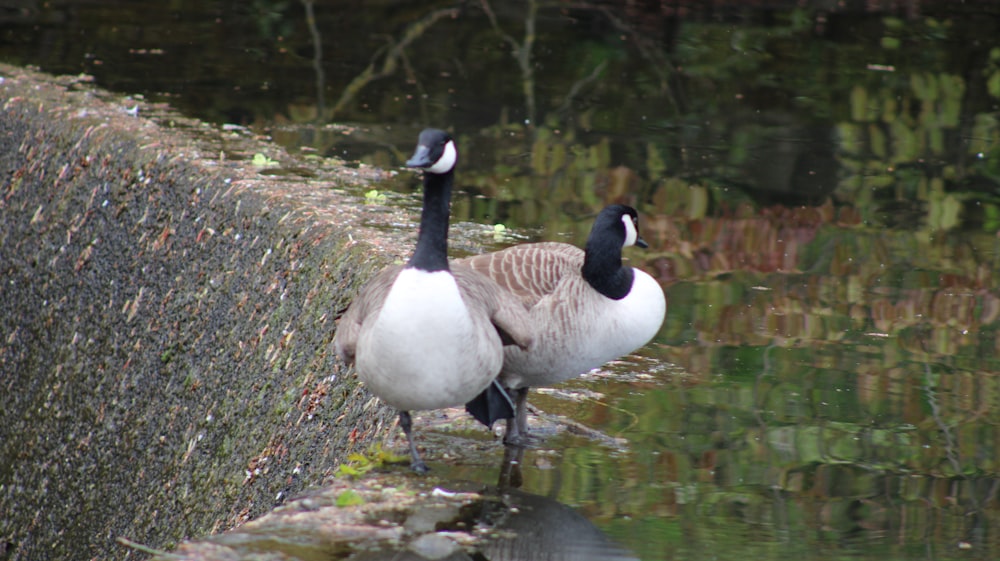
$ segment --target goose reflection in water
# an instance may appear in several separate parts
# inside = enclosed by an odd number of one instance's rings
[[[519,447],[507,447],[498,486],[481,491],[483,499],[462,507],[457,518],[432,522],[435,531],[423,535],[410,542],[404,550],[389,550],[361,552],[349,557],[349,561],[620,561],[639,561],[636,557],[616,543],[582,515],[570,507],[551,498],[526,492],[516,488],[520,483],[519,465],[525,450]],[[443,533],[452,530],[468,530],[473,528],[480,535],[485,535],[472,554],[465,551]]]
[[[483,510],[478,522],[498,532],[499,537],[485,542],[478,550],[490,561],[528,561],[532,560],[575,561],[605,560],[610,561],[638,560],[639,559],[613,541],[585,517],[572,508],[551,498],[522,491],[513,487],[521,485],[519,466],[525,450],[519,447],[507,447],[498,488],[489,493],[483,493],[496,501],[483,501]]]

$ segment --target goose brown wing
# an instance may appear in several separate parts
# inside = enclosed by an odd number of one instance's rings
[[[584,258],[584,251],[570,244],[552,242],[517,245],[500,251],[466,258],[455,262],[461,266],[465,266],[492,279],[498,284],[522,300],[529,308],[546,296],[552,293],[565,277],[579,274]]]
[[[460,265],[453,267],[452,271],[470,313],[474,317],[487,317],[500,335],[504,345],[514,344],[525,350],[531,346],[533,339],[533,331],[528,311],[523,302],[492,279],[469,268]]]

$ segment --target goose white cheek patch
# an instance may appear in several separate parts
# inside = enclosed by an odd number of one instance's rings
[[[630,215],[626,214],[621,217],[625,229],[626,235],[625,241],[623,247],[633,246],[638,238],[636,227]]]
[[[442,156],[432,165],[425,170],[435,174],[444,174],[453,169],[457,161],[457,151],[454,144],[454,141],[450,140],[445,144]]]

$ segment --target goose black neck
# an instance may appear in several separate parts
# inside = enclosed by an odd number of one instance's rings
[[[617,300],[624,298],[631,290],[634,278],[634,272],[631,267],[622,266],[622,249],[624,242],[624,236],[611,235],[606,231],[599,235],[592,233],[586,244],[582,276],[593,288],[606,297]]]
[[[427,271],[449,271],[447,256],[447,240],[450,210],[449,208],[453,178],[453,172],[442,174],[435,174],[424,172],[424,196],[418,240],[415,251],[406,266]]]

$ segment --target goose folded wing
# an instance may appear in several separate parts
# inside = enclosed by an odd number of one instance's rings
[[[382,306],[392,286],[403,267],[398,265],[384,269],[377,275],[364,285],[347,310],[338,322],[334,342],[335,351],[340,358],[348,364],[353,363],[358,339],[363,325],[366,320],[376,317]]]
[[[554,242],[543,242],[513,246],[500,251],[466,258],[455,262],[487,276],[522,300],[527,307],[532,307],[545,297],[555,292],[557,287],[565,278],[579,273],[583,263],[584,251],[570,244]]]
[[[502,287],[492,279],[462,264],[456,263],[452,270],[464,299],[471,312],[475,307],[488,317],[499,334],[504,345],[514,344],[525,350],[530,349],[533,339],[533,331],[528,310],[523,302],[510,292]]]

